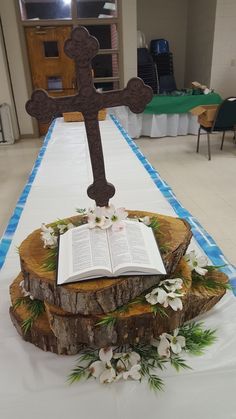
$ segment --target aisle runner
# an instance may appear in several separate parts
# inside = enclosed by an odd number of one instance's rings
[[[235,405],[236,339],[235,328],[236,308],[235,299],[231,292],[227,292],[225,296],[212,310],[200,317],[208,329],[217,329],[217,341],[200,357],[187,356],[186,361],[194,369],[177,372],[167,369],[160,373],[165,382],[165,391],[155,395],[144,385],[133,381],[119,382],[113,385],[100,385],[94,380],[69,386],[66,381],[67,375],[74,366],[78,356],[57,356],[49,352],[45,352],[26,342],[19,336],[11,322],[9,315],[9,285],[18,274],[20,270],[19,256],[15,249],[28,234],[42,223],[73,215],[76,207],[87,207],[94,204],[87,196],[85,187],[91,183],[91,169],[88,156],[88,148],[83,124],[79,123],[66,124],[59,118],[48,134],[27,184],[18,202],[0,246],[2,269],[0,273],[0,316],[1,320],[0,335],[0,417],[4,419],[40,419],[44,418],[71,419],[105,419],[116,418],[155,419],[160,416],[170,419],[176,418],[187,419],[226,419],[234,417]],[[115,185],[117,189],[113,202],[115,206],[122,205],[132,209],[153,211],[175,216],[175,212],[184,217],[191,223],[196,240],[192,240],[191,246],[200,252],[200,244],[215,264],[224,260],[223,255],[214,242],[191,215],[182,207],[169,187],[152,167],[116,121],[108,119],[100,124],[106,165],[107,179]],[[228,266],[233,284],[233,268]],[[222,381],[225,387],[222,392]]]
[[[152,166],[141,152],[139,148],[129,136],[116,118],[111,114],[111,118],[128,144],[141,163],[165,199],[171,206],[178,216],[187,220],[191,226],[194,237],[202,250],[204,251],[211,261],[213,265],[221,266],[226,264],[227,265],[223,270],[229,277],[235,293],[236,293],[236,269],[227,260],[220,249],[212,238],[203,228],[197,220],[183,207],[174,194],[170,186],[163,180],[161,178],[159,174]],[[40,151],[26,185],[18,201],[15,209],[0,243],[0,268],[3,266],[5,259],[26,202],[37,173],[44,156],[52,134],[55,123],[55,120],[51,126],[46,137],[43,145]]]

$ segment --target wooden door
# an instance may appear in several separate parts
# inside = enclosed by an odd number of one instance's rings
[[[58,26],[56,27],[26,27],[25,30],[32,79],[33,89],[42,88],[46,90],[53,97],[72,95],[76,93],[76,82],[74,61],[67,57],[64,52],[64,41],[70,37],[72,26]],[[40,135],[44,135],[47,132],[49,124],[43,124],[39,123],[39,129]]]

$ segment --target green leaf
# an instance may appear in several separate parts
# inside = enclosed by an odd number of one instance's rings
[[[150,224],[147,226],[151,227],[154,231],[155,233],[158,229],[159,231],[160,225],[158,219],[156,217],[152,217],[150,220]]]
[[[88,352],[82,355],[81,354],[80,361],[81,362],[86,361],[90,361],[93,362],[99,359],[98,355],[94,352],[96,351],[92,352],[93,353],[89,352]]]
[[[47,255],[44,261],[42,266],[45,271],[55,271],[56,269],[57,263],[57,259],[58,247],[55,247],[55,248],[47,250]]]
[[[86,214],[87,211],[86,208],[76,208],[76,212],[80,214]]]
[[[193,288],[198,286],[202,286],[207,289],[211,291],[219,289],[232,289],[231,285],[229,283],[225,283],[214,280],[215,279],[210,277],[199,275],[197,272],[193,271],[192,274],[192,284]]]
[[[162,379],[155,375],[151,374],[148,378],[148,382],[150,389],[156,392],[159,391],[163,391],[164,385],[164,383]]]
[[[28,297],[19,297],[19,299],[18,297],[13,305],[13,310],[17,309],[19,306],[20,308],[20,306],[25,304]]]
[[[75,367],[69,375],[67,381],[71,384],[75,382],[77,382],[84,378],[85,378],[88,373],[87,368],[83,367],[78,365],[78,366]]]
[[[175,368],[178,373],[181,368],[184,369],[192,369],[191,367],[186,364],[184,359],[180,358],[181,357],[174,355],[176,356],[171,356],[169,360],[170,360],[171,365]]]
[[[117,319],[116,317],[111,315],[106,315],[108,316],[104,316],[100,321],[96,323],[96,326],[108,326],[108,325],[110,326],[114,325]]]
[[[152,305],[151,307],[152,311],[156,317],[157,314],[159,314],[161,318],[168,317],[169,317],[167,313],[166,312],[165,308],[164,308],[159,305]]]
[[[208,265],[204,266],[204,269],[207,269],[208,272],[212,272],[213,271],[218,270],[227,266],[227,264],[222,264],[224,265],[218,265],[214,266],[212,265]]]
[[[32,300],[28,297],[27,296],[28,300],[26,301],[27,309],[30,310],[31,314],[34,319],[38,318],[45,310],[44,303],[41,301],[36,299]]]
[[[186,343],[185,350],[195,355],[202,355],[207,347],[211,345],[216,341],[217,337],[215,336],[216,330],[203,329],[201,322],[191,322],[180,327],[179,331],[179,335],[185,336]]]
[[[34,319],[33,317],[28,317],[30,318],[25,319],[21,324],[22,329],[24,334],[26,334],[32,327]]]
[[[15,310],[22,305],[25,305],[27,309],[30,313],[29,317],[24,320],[21,324],[22,329],[24,334],[26,334],[32,327],[33,323],[45,310],[44,303],[41,301],[36,299],[32,300],[29,296],[25,297],[21,297],[17,298],[13,306],[14,311]]]

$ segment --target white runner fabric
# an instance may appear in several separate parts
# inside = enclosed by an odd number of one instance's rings
[[[8,313],[10,303],[8,287],[20,270],[19,258],[15,249],[29,233],[40,226],[42,222],[48,222],[75,214],[75,208],[86,207],[94,203],[86,196],[86,189],[92,179],[84,127],[82,123],[73,123],[67,124],[58,118],[45,154],[35,179],[12,242],[6,261],[0,274],[0,316],[1,320],[0,335],[0,418],[5,419],[66,419],[106,419],[110,418],[121,419],[133,418],[138,419],[174,418],[189,419],[236,419],[235,387],[236,383],[236,308],[235,299],[230,291],[208,314],[201,317],[207,327],[217,329],[218,341],[200,357],[188,357],[187,362],[194,369],[176,373],[172,368],[160,373],[165,382],[165,390],[156,395],[150,391],[147,385],[132,381],[120,382],[110,385],[101,385],[92,379],[84,383],[80,383],[70,386],[65,382],[70,371],[74,366],[77,356],[60,356],[45,352],[22,340],[11,323]],[[161,194],[112,121],[108,119],[100,124],[102,135],[107,174],[107,179],[115,185],[117,189],[113,202],[115,206],[125,206],[126,208],[153,211],[170,215],[175,215],[173,210]],[[196,248],[196,243],[192,242],[192,246]]]
[[[130,108],[123,106],[112,108],[109,110],[120,122],[131,138],[139,138],[140,136],[157,137],[174,136],[191,134],[196,135],[198,132],[199,125],[197,121],[197,117],[190,113],[174,114],[147,114],[143,113],[139,114],[135,114],[128,109]]]

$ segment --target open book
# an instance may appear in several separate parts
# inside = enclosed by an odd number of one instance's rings
[[[87,224],[69,230],[60,236],[57,275],[57,285],[100,277],[114,277],[122,275],[144,275],[167,274],[152,230],[152,229],[141,222],[126,220],[124,223],[124,228],[120,231],[114,231],[110,228],[103,230],[99,228],[89,229]]]

